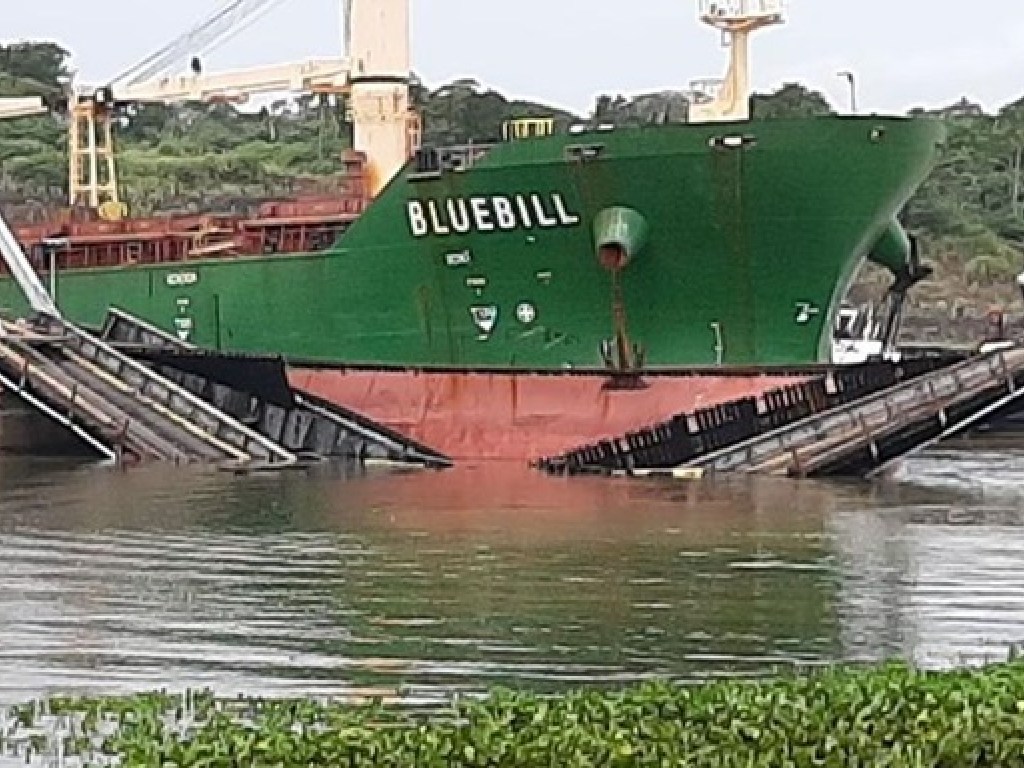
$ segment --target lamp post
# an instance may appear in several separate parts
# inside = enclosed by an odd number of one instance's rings
[[[68,238],[46,238],[43,242],[44,251],[48,259],[49,287],[51,300],[56,304],[57,300],[57,260],[58,252],[67,248],[69,243]]]
[[[846,79],[849,85],[850,91],[850,107],[852,114],[858,114],[857,100],[856,77],[852,71],[843,71],[836,74],[838,76]]]

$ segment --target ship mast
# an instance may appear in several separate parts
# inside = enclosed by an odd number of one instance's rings
[[[353,148],[367,157],[368,192],[374,197],[394,178],[419,146],[419,120],[411,107],[410,90],[411,57],[410,32],[410,0],[343,0],[345,46],[350,59],[349,88],[349,103],[353,128]]]
[[[744,121],[750,119],[750,74],[749,51],[750,36],[757,30],[784,23],[784,0],[699,0],[699,14],[701,21],[719,30],[723,37],[723,41],[730,49],[730,63],[725,79],[717,93],[708,103],[692,104],[690,111],[690,122],[700,123]]]

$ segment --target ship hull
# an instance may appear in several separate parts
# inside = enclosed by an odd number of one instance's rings
[[[285,355],[292,362],[476,369],[552,370],[604,368],[603,353],[617,330],[624,330],[648,367],[794,365],[829,361],[833,322],[851,279],[931,167],[942,131],[928,121],[827,118],[714,126],[671,125],[578,136],[556,136],[495,146],[466,171],[422,174],[411,164],[325,252],[129,264],[119,267],[62,269],[55,279],[59,306],[76,322],[98,324],[114,304],[198,345],[215,349]],[[633,251],[616,287],[598,252],[601,224],[624,210],[644,232],[626,233]],[[0,280],[0,307],[24,309],[15,285]],[[734,139],[746,142],[740,148],[721,144]],[[586,149],[595,159],[575,159]]]
[[[640,389],[619,389],[608,387],[609,377],[598,374],[555,374],[484,372],[432,372],[298,368],[288,374],[293,386],[359,412],[458,461],[533,461],[669,420],[674,415],[745,397],[757,396],[774,389],[805,381],[810,375],[797,372],[673,373],[645,377]]]

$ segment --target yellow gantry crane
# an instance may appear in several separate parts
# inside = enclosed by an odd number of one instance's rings
[[[114,219],[124,216],[125,208],[120,198],[112,123],[119,107],[127,103],[146,103],[221,102],[242,103],[255,94],[290,91],[295,92],[339,93],[342,89],[347,68],[341,60],[323,60],[258,68],[212,75],[176,76],[120,87],[105,87],[77,98],[71,107],[70,144],[70,201],[72,205],[83,204],[99,211],[104,218]]]
[[[281,0],[228,0],[212,17],[103,87],[74,89],[69,107],[71,117],[69,194],[71,205],[87,205],[109,219],[124,217],[126,211],[120,197],[112,126],[121,106],[140,103],[243,102],[254,95],[278,92],[330,93],[347,95],[354,132],[354,149],[366,156],[370,195],[375,195],[400,170],[419,143],[419,123],[410,106],[409,86],[410,74],[409,0],[340,0],[347,57],[314,59],[308,61],[205,75],[199,57],[243,29]],[[186,65],[188,74],[173,74]]]

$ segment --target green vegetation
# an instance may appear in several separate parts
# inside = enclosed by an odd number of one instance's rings
[[[339,155],[352,141],[343,103],[312,96],[274,102],[253,113],[222,105],[142,105],[123,119],[117,133],[122,186],[131,209],[140,215],[158,210],[236,208],[250,202],[338,182]],[[943,162],[907,209],[907,225],[923,238],[925,256],[939,268],[939,282],[954,287],[958,297],[981,285],[1006,284],[1024,265],[1024,102],[1023,98],[992,115],[965,101],[931,114],[948,122],[951,138]],[[0,122],[0,202],[16,208],[16,213],[60,206],[66,198],[66,124],[60,117],[44,117]],[[460,80],[435,90],[415,86],[413,100],[423,116],[427,142],[449,144],[498,139],[503,121],[517,116],[552,115],[562,127],[578,118],[535,103],[511,101],[471,80]],[[0,95],[40,94],[52,102],[58,99],[67,76],[67,52],[53,43],[23,43],[0,48]],[[628,99],[621,96],[599,96],[589,118],[598,123],[638,124],[686,118],[687,102],[684,94],[663,91]],[[790,83],[775,93],[753,97],[754,115],[760,118],[805,117],[832,113],[831,107],[822,95]]]
[[[301,190],[332,189],[340,185],[340,156],[351,144],[351,130],[345,120],[345,103],[340,98],[309,96],[271,102],[257,111],[243,111],[225,104],[137,105],[115,127],[122,192],[131,211],[141,215],[157,211],[239,208],[258,200],[293,195]],[[0,122],[0,202],[13,209],[17,219],[62,206],[67,198],[67,118],[41,117]],[[434,91],[416,86],[413,100],[423,116],[429,142],[451,144],[499,138],[504,121],[512,117],[543,114],[556,117],[563,126],[573,119],[569,114],[527,102],[510,101],[470,80],[461,80]],[[0,96],[42,95],[51,103],[59,102],[67,77],[67,52],[55,44],[21,44],[0,48]]]
[[[87,765],[115,755],[123,766],[291,767],[306,766],[585,766],[684,765],[716,767],[785,766],[867,766],[968,768],[1024,766],[1024,664],[1012,663],[982,670],[926,673],[895,664],[872,670],[832,670],[805,677],[756,682],[719,682],[692,688],[655,682],[619,692],[581,691],[551,698],[505,691],[428,716],[378,704],[358,707],[309,701],[215,700],[210,696],[147,695],[128,699],[62,700],[19,708],[0,720],[10,723],[0,755],[13,753],[23,759],[55,753],[54,738],[62,739],[66,754],[83,756]]]
[[[1024,98],[1003,108],[995,115],[986,115],[980,108],[965,101],[936,113],[946,120],[950,133],[948,149],[941,163],[911,204],[908,213],[909,223],[927,235],[930,258],[948,273],[961,273],[967,281],[977,283],[1009,281],[1022,270],[1024,258]]]

